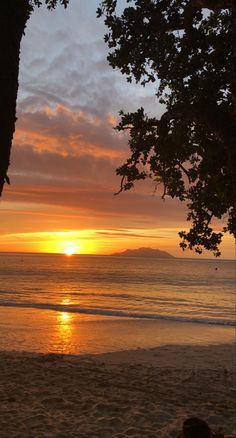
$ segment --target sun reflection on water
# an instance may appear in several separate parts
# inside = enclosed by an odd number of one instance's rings
[[[73,329],[73,317],[74,317],[73,313],[72,313],[65,311],[60,311],[62,312],[58,312],[58,342],[60,343],[62,351],[65,353],[69,353],[71,350],[72,341]],[[68,299],[64,299],[61,304],[66,307],[68,305],[72,304],[72,302]]]
[[[60,312],[59,315],[59,322],[62,327],[63,325],[63,331],[65,328],[68,332],[68,328],[72,328],[67,326],[70,326],[71,319],[72,315],[68,312]]]

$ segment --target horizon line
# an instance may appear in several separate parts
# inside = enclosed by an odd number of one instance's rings
[[[20,254],[41,255],[59,255],[67,257],[80,256],[97,256],[101,257],[118,256],[118,254],[122,255],[123,252],[117,253],[106,254],[96,253],[76,253],[72,254],[69,256],[66,254],[62,252],[50,252],[40,251],[36,252],[28,251],[0,251],[0,255],[5,254]],[[192,257],[185,257],[173,256],[171,253],[172,258],[167,258],[163,257],[163,259],[168,260],[174,259],[183,260],[181,259],[188,260],[200,261],[202,260],[215,261],[219,260],[230,261],[235,261],[235,259],[225,258],[220,257],[212,258],[198,258],[198,256]],[[132,255],[127,257],[128,258],[145,258],[145,256],[143,257]],[[146,257],[149,258],[153,258],[162,259],[161,257]]]

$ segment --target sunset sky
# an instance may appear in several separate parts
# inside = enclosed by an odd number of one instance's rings
[[[20,73],[20,83],[17,114],[18,118],[9,173],[11,186],[5,188],[1,204],[0,251],[65,252],[67,248],[74,248],[75,252],[106,254],[125,249],[146,246],[166,250],[177,256],[196,256],[191,252],[182,253],[178,246],[178,231],[187,228],[185,207],[176,200],[167,199],[163,204],[151,181],[136,186],[134,190],[115,196],[121,182],[114,170],[124,162],[128,154],[127,138],[114,131],[120,109],[131,111],[143,106],[148,113],[161,114],[162,109],[155,97],[155,88],[150,85],[144,89],[139,85],[129,85],[119,71],[113,71],[106,61],[107,49],[103,40],[105,29],[102,20],[96,19],[96,9],[100,0],[71,0],[67,11],[60,7],[51,13],[44,8],[36,9],[29,22],[22,43]],[[224,241],[222,252],[223,258],[234,258],[234,240],[228,236]],[[205,252],[203,257],[212,257]]]

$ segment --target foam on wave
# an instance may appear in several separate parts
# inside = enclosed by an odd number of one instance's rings
[[[236,321],[219,318],[206,318],[190,317],[158,314],[146,313],[132,312],[119,310],[115,309],[93,308],[79,307],[68,305],[52,304],[48,303],[12,302],[0,302],[0,307],[12,307],[23,308],[42,309],[62,312],[82,314],[106,316],[121,317],[140,319],[161,320],[166,320],[193,323],[210,324],[230,326],[236,326]]]

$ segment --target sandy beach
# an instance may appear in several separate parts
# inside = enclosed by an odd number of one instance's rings
[[[1,351],[0,356],[0,436],[8,438],[13,437],[55,437],[106,438],[111,437],[122,438],[135,437],[160,438],[177,437],[183,421],[186,417],[196,415],[206,420],[213,429],[222,428],[226,438],[235,438],[235,347],[230,345],[194,346],[178,346],[170,345],[147,350],[138,349],[134,351],[127,351],[97,355],[74,356],[70,355],[11,352]]]

